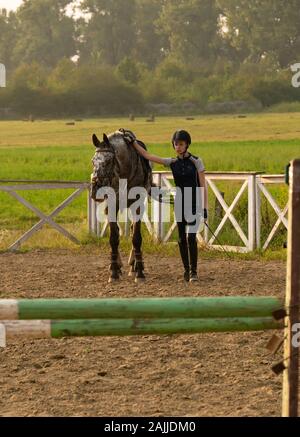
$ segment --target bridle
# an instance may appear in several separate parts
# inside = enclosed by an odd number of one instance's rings
[[[115,151],[112,146],[109,148],[98,148],[96,149],[96,153],[108,153],[113,156],[111,160],[110,159],[110,164],[107,168],[105,165],[105,172],[103,175],[103,179],[107,179],[109,181],[109,185],[111,186],[113,178],[115,164],[119,167],[119,163],[117,159],[116,160],[116,155]],[[95,180],[95,184],[99,183],[99,179],[98,176]]]
[[[110,155],[109,164],[105,165],[102,170],[101,179],[100,179],[98,175],[95,176],[92,181],[93,190],[96,192],[102,185],[101,181],[103,179],[106,183],[107,186],[112,187],[113,185],[115,174],[120,175],[121,171],[120,164],[117,158],[116,150],[112,147],[100,147],[96,148],[96,153],[106,153]],[[129,177],[128,186],[134,178],[136,174],[139,159],[139,155],[136,151],[136,158],[137,160],[135,166],[133,164],[133,169],[132,173]],[[115,190],[118,190],[119,187],[115,187]],[[128,142],[124,139],[127,144],[128,146]]]

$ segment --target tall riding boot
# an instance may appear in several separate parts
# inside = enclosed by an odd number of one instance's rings
[[[196,282],[200,279],[198,279],[197,269],[198,255],[198,251],[197,240],[195,239],[196,240],[192,239],[194,240],[189,240],[188,244],[190,260],[190,267],[191,265],[190,274],[190,282]]]
[[[182,261],[184,268],[185,272],[184,273],[184,280],[188,283],[190,279],[189,264],[188,246],[186,241],[179,241],[178,244]]]

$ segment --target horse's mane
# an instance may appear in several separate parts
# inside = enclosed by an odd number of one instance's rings
[[[117,151],[118,148],[121,147],[128,146],[124,138],[123,134],[119,131],[115,131],[115,132],[111,134],[108,136],[110,143],[114,148]]]
[[[120,146],[121,145],[123,146],[124,144],[128,146],[129,146],[124,139],[124,138],[123,134],[119,131],[115,131],[115,132],[110,134],[108,137],[112,146],[116,148]],[[140,144],[147,150],[146,146],[142,141],[138,140],[136,141]],[[135,150],[134,147],[133,150]]]

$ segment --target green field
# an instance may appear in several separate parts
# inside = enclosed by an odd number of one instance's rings
[[[23,121],[0,122],[0,179],[87,181],[91,172],[91,160],[94,149],[91,142],[91,136],[95,131],[100,137],[102,132],[109,133],[121,127],[130,128],[148,145],[150,151],[161,156],[173,156],[170,138],[175,129],[184,128],[191,132],[193,139],[192,153],[201,157],[204,161],[207,171],[256,171],[272,174],[283,174],[286,164],[292,159],[300,156],[300,114],[296,113],[280,114],[250,115],[245,118],[234,116],[200,116],[190,121],[177,117],[158,117],[154,123],[148,123],[141,119],[131,122],[126,119],[111,119],[85,120],[72,126],[65,125],[68,120],[27,122]],[[0,249],[4,249],[16,236],[36,222],[35,216],[4,193],[0,193]],[[57,221],[65,224],[70,229],[78,231],[81,238],[87,241],[86,228],[86,194],[79,199],[57,217]],[[45,212],[50,212],[71,192],[67,191],[23,192],[24,197],[36,205]],[[60,247],[71,245],[53,231],[42,231],[24,247]],[[218,185],[225,193],[226,202],[230,203],[239,187],[223,183]],[[237,217],[246,227],[246,198],[242,198],[240,204],[235,211]],[[272,192],[279,202],[283,208],[287,196],[286,187],[275,187]],[[270,207],[263,204],[265,227],[271,226],[275,217]],[[221,236],[224,242],[230,238],[232,244],[239,244],[229,226]],[[282,238],[274,239],[273,248],[280,247],[285,237],[282,231]],[[211,218],[213,219],[214,205],[211,201]],[[163,169],[155,165],[156,170]]]

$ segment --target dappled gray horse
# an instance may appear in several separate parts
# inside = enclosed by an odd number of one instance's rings
[[[148,161],[145,161],[132,146],[125,141],[123,132],[118,131],[108,136],[103,134],[103,141],[100,141],[94,133],[93,138],[93,143],[96,148],[96,152],[92,160],[94,168],[91,183],[91,197],[96,201],[104,201],[97,199],[97,193],[100,188],[109,187],[113,189],[116,195],[116,214],[118,214],[120,208],[119,201],[119,183],[120,179],[127,180],[128,191],[134,187],[142,187],[146,189],[147,193],[150,193],[152,182],[152,171]],[[144,281],[144,266],[141,248],[142,244],[141,227],[141,220],[135,220],[131,226],[132,234],[132,243],[133,245],[128,263],[130,267],[129,276],[135,276],[135,282]],[[120,279],[122,263],[119,251],[119,227],[117,221],[111,221],[108,213],[110,232],[111,260],[109,283]],[[136,200],[130,200],[126,199],[127,207],[130,207]],[[106,214],[109,212],[106,207]]]

